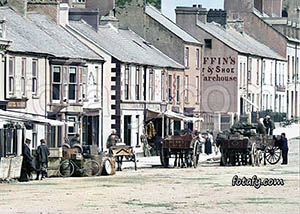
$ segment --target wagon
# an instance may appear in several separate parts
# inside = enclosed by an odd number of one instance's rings
[[[161,147],[160,158],[162,166],[166,168],[169,166],[169,159],[173,157],[175,157],[175,159],[174,166],[185,167],[183,166],[190,167],[197,167],[202,146],[198,137],[193,135],[189,133],[187,133],[181,136],[169,136],[165,139],[162,142]]]
[[[229,164],[233,166],[237,165],[235,164],[242,165],[246,165],[250,162],[251,162],[250,158],[250,154],[252,147],[253,143],[254,142],[247,137],[246,137],[238,133],[236,133],[228,136],[226,135],[222,137],[223,138],[217,137],[216,142],[217,140],[217,145],[220,145],[221,157],[220,164],[221,166],[225,166]]]
[[[111,154],[116,160],[118,167],[118,171],[121,171],[121,168],[122,162],[133,162],[134,164],[134,169],[137,170],[137,162],[136,155],[132,147],[127,145],[115,145],[117,146],[112,146],[110,149]]]
[[[245,136],[239,133],[219,134],[216,140],[218,145],[220,146],[221,156],[220,166],[232,165],[233,166],[237,164],[239,165],[241,164],[245,165],[250,164],[253,166],[260,166],[264,162],[265,166],[267,162],[270,164],[276,164],[280,159],[280,136],[256,135]]]
[[[252,163],[253,167],[255,165],[259,166],[263,163],[261,162],[264,161],[264,165],[266,165],[266,162],[273,165],[279,162],[281,156],[280,145],[280,136],[267,135],[263,136],[261,135],[255,137],[255,143],[252,148],[251,152],[251,156],[253,161]]]

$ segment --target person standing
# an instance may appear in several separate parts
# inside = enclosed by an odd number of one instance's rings
[[[117,135],[115,130],[112,130],[112,132],[109,136],[107,142],[107,149],[111,149],[109,148],[117,145],[116,144],[120,142],[120,140],[118,136],[119,135]]]
[[[71,148],[73,145],[80,144],[80,134],[78,133],[76,133],[75,137],[72,138],[70,142],[71,146],[70,144]]]
[[[47,176],[48,161],[48,157],[50,154],[49,150],[44,139],[42,139],[40,140],[41,144],[37,149],[37,165],[36,163],[37,175],[36,180],[39,180],[39,176],[41,173],[41,180]]]
[[[265,135],[266,133],[266,128],[264,126],[263,122],[263,118],[261,118],[258,120],[258,124],[256,128],[256,133],[259,134]]]
[[[121,142],[120,139],[116,133],[116,130],[112,130],[111,136],[110,134],[107,141],[107,149],[109,149],[109,153],[112,157],[113,153],[111,149],[111,147],[114,147]],[[116,157],[117,167],[117,171],[122,171],[122,166],[123,156],[116,156],[115,159]]]
[[[212,154],[212,147],[211,140],[209,136],[210,135],[205,135],[205,154],[209,155]]]
[[[22,153],[23,159],[21,169],[21,175],[19,181],[22,182],[27,182],[30,180],[32,172],[35,170],[33,166],[33,158],[31,154],[30,147],[31,140],[27,138],[22,146]]]
[[[273,121],[268,114],[263,121],[263,123],[266,128],[266,134],[269,135],[273,135],[273,130],[275,129],[275,125]]]
[[[288,145],[288,141],[286,137],[286,135],[287,134],[283,133],[281,135],[281,144],[282,156],[283,160],[282,165],[287,165],[288,163],[288,149],[289,151]]]

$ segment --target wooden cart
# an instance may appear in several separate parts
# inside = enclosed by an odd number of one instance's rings
[[[192,134],[186,134],[182,136],[169,136],[165,139],[162,142],[161,147],[161,151],[160,155],[161,163],[163,167],[168,167],[169,165],[169,159],[173,156],[175,157],[175,161],[174,166],[179,166],[184,167],[182,166],[190,167],[194,166],[196,168],[198,164],[199,158],[199,156],[201,152],[201,145],[200,141],[197,136],[193,136]],[[181,165],[180,163],[181,160]]]
[[[136,156],[136,155],[132,147],[127,145],[117,145],[110,148],[111,151],[110,151],[112,155],[115,159],[117,163],[118,167],[117,168],[118,171],[121,171],[121,168],[122,162],[134,162],[134,169],[137,170],[137,166],[136,161],[137,163]],[[125,157],[125,161],[124,159]]]

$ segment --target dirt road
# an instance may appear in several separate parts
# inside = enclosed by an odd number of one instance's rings
[[[156,213],[206,213],[229,213],[233,214],[250,213],[299,214],[300,189],[299,178],[299,140],[290,141],[289,166],[283,166],[279,164],[260,167],[243,166],[239,167],[221,167],[216,163],[203,163],[196,169],[178,169],[148,168],[118,172],[115,176],[87,178],[51,178],[41,181],[34,181],[27,183],[20,183],[0,184],[0,214],[19,213],[39,213],[72,214],[121,213]],[[285,186],[262,186],[258,189],[253,186],[232,186],[232,180],[234,176],[251,178],[255,175],[259,178],[274,178],[283,179]]]

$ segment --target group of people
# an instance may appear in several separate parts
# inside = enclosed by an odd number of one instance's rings
[[[258,121],[258,125],[256,129],[256,130],[258,134],[262,134],[265,135],[265,134],[269,135],[273,135],[273,130],[275,129],[275,125],[274,122],[268,114],[265,118],[260,118]]]
[[[275,129],[275,125],[273,121],[268,114],[264,119],[262,118],[261,117],[258,121],[258,124],[256,130],[256,131],[258,134],[267,135],[273,135],[273,130]],[[283,162],[281,163],[284,165],[288,164],[288,149],[289,151],[288,145],[288,141],[285,133],[281,133],[280,142],[280,150],[281,148]]]
[[[22,146],[22,152],[23,160],[21,170],[21,175],[19,181],[23,182],[27,182],[32,179],[32,174],[35,170],[36,172],[36,180],[39,180],[40,174],[41,176],[41,180],[47,177],[48,159],[48,157],[50,154],[49,150],[44,139],[41,139],[40,142],[41,143],[38,147],[36,151],[36,164],[35,168],[33,162],[34,158],[31,154],[30,147],[31,141],[30,139],[26,139],[24,144]]]

